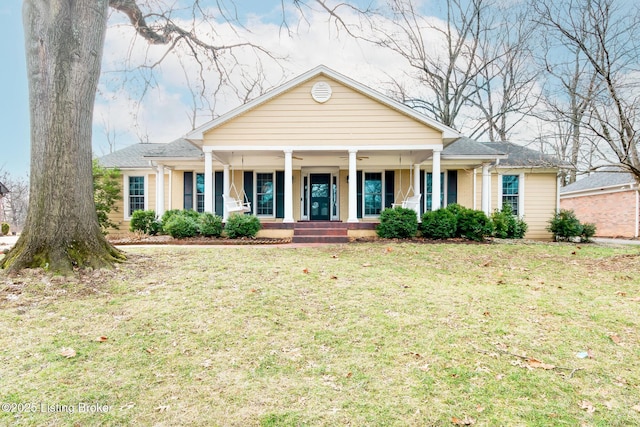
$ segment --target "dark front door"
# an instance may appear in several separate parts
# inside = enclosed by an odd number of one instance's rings
[[[331,208],[331,201],[330,197],[331,193],[331,174],[310,174],[310,220],[330,220]]]

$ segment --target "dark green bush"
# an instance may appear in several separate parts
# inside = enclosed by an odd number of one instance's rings
[[[525,222],[514,214],[510,205],[505,204],[500,211],[495,210],[491,216],[494,228],[494,236],[500,238],[505,238],[518,239],[523,238],[526,233],[528,226]]]
[[[547,230],[553,234],[556,241],[569,241],[581,235],[583,231],[583,227],[573,211],[574,210],[569,210],[561,209],[560,211],[555,213],[553,217],[548,221],[549,223]]]
[[[160,222],[156,219],[156,215],[154,210],[138,210],[133,212],[131,219],[130,226],[130,231],[137,232],[135,231],[141,232],[145,234],[151,235],[155,235],[161,230],[161,226]]]
[[[253,238],[261,228],[261,224],[259,220],[256,216],[233,213],[229,217],[225,226],[224,230],[227,236],[232,239],[246,237]]]
[[[420,228],[423,237],[437,239],[446,239],[455,237],[457,228],[457,217],[455,213],[447,209],[439,209],[435,211],[428,211],[423,214]]]
[[[417,214],[414,210],[400,207],[388,208],[383,210],[380,216],[380,224],[377,226],[376,231],[379,237],[386,238],[410,238],[416,235],[418,228]]]
[[[161,222],[164,224],[168,222],[174,215],[178,215],[182,213],[184,211],[180,209],[172,209],[170,210],[165,211],[161,218]]]
[[[456,235],[475,241],[482,241],[486,237],[493,235],[493,224],[483,211],[462,208],[459,212],[457,219],[457,230]]]
[[[8,223],[4,222],[3,222],[0,227],[1,234],[4,235],[8,235],[10,230],[10,227]]]
[[[583,227],[581,235],[581,241],[586,242],[591,242],[597,230],[596,225],[592,223],[585,223],[581,225]]]
[[[198,218],[198,222],[199,234],[206,237],[220,237],[222,233],[223,227],[222,218],[211,213],[207,212],[202,212]]]
[[[182,238],[193,237],[198,233],[199,227],[198,222],[194,218],[189,215],[181,214],[175,214],[169,217],[167,222],[163,224],[163,228],[164,232],[175,238]]]

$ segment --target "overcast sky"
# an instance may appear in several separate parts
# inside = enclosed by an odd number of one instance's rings
[[[193,62],[179,60],[172,54],[153,74],[153,86],[142,96],[141,72],[137,71],[126,73],[119,72],[125,68],[133,70],[145,60],[152,62],[163,54],[167,47],[151,47],[135,35],[129,25],[119,25],[125,18],[117,14],[110,19],[104,54],[103,71],[99,87],[94,117],[93,145],[94,155],[100,156],[109,152],[109,139],[115,144],[116,149],[138,142],[169,142],[189,132],[192,126],[193,99],[186,87],[186,79],[197,83],[197,68]],[[390,76],[401,80],[406,67],[402,60],[363,42],[357,42],[328,22],[326,14],[307,12],[307,22],[297,27],[297,35],[291,38],[282,29],[281,0],[237,0],[244,9],[237,11],[246,29],[224,26],[217,29],[221,39],[246,37],[286,60],[280,62],[280,68],[272,61],[262,61],[263,73],[266,79],[263,89],[282,83],[318,65],[322,64],[384,93],[385,83],[390,81]],[[17,175],[25,175],[29,168],[29,119],[23,34],[21,18],[21,0],[3,0],[0,9],[0,38],[2,46],[3,67],[0,67],[0,83],[2,90],[2,111],[0,124],[3,134],[0,168]],[[214,114],[220,115],[239,105],[237,97],[228,91],[215,96]],[[241,61],[247,64],[246,73],[256,71],[253,54],[238,52]],[[415,3],[433,12],[437,1],[422,0]],[[212,117],[200,111],[196,125],[200,125]],[[372,3],[372,0],[351,0],[362,5]],[[347,12],[343,11],[345,19],[351,19]],[[212,74],[208,81],[215,81],[216,76]]]
[[[195,81],[196,68],[187,63],[185,71],[176,59],[170,57],[154,75],[154,86],[141,100],[139,73],[133,72],[125,75],[117,71],[126,67],[133,68],[142,62],[142,56],[157,57],[165,49],[161,47],[148,51],[148,46],[141,40],[136,40],[129,27],[118,25],[118,17],[111,19],[104,53],[103,70],[96,106],[93,137],[94,154],[98,156],[108,153],[107,132],[117,149],[139,141],[155,142],[170,142],[191,130],[192,97],[185,89],[185,75]],[[394,65],[388,54],[376,50],[366,44],[358,43],[337,31],[335,27],[327,23],[326,15],[309,14],[310,26],[300,26],[298,36],[290,39],[281,28],[281,0],[237,1],[244,9],[238,11],[243,23],[251,32],[248,36],[285,59],[279,68],[273,62],[263,61],[264,73],[267,78],[264,89],[283,82],[318,65],[322,64],[373,87],[385,80],[386,73],[395,73],[401,64]],[[21,11],[21,0],[3,0],[0,9],[0,34],[3,62],[0,73],[2,111],[0,124],[3,134],[0,168],[17,175],[26,175],[29,168],[29,121],[27,84]],[[237,98],[229,93],[216,97],[215,114],[222,114],[239,104]],[[219,32],[233,36],[232,28],[224,27]],[[197,125],[211,118],[200,113]],[[249,64],[252,58],[248,53],[245,58]],[[244,29],[236,29],[241,35],[245,35]]]

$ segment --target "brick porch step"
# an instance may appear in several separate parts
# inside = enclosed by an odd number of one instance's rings
[[[292,240],[293,243],[348,243],[348,225],[344,223],[339,222],[317,221],[306,221],[302,222],[294,223],[294,234]]]

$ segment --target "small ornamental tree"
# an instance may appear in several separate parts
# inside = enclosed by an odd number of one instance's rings
[[[94,200],[99,224],[104,234],[106,234],[109,228],[118,229],[118,225],[113,222],[109,219],[109,213],[118,211],[116,204],[120,199],[121,195],[121,173],[119,169],[105,168],[101,166],[95,158],[92,165],[93,177]]]

